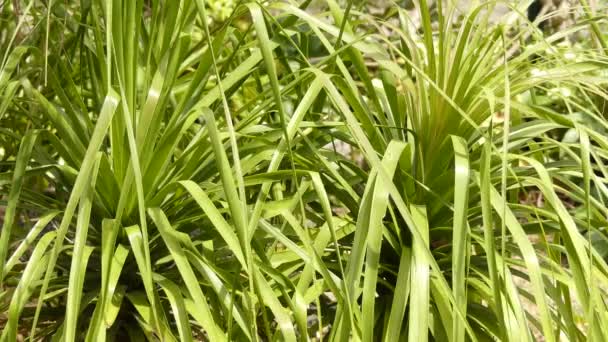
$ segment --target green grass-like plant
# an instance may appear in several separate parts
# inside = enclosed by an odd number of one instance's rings
[[[438,2],[434,10],[423,0],[411,11],[392,4],[381,19],[370,15],[361,4],[328,0],[324,8],[307,11],[310,2],[240,2],[225,22],[212,22],[206,1],[92,1],[12,1],[1,8],[0,120],[0,186],[5,213],[0,238],[0,341],[15,341],[20,334],[31,340],[158,340],[167,341],[278,340],[449,341],[608,340],[608,269],[606,135],[608,124],[602,104],[607,100],[605,17],[583,3],[570,9],[581,16],[575,25],[547,36],[525,18],[526,4],[483,2],[461,12],[450,2]],[[495,6],[511,6],[508,17],[489,20]],[[575,35],[589,34],[589,44],[562,44]]]

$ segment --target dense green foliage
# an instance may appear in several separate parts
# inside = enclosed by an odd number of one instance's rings
[[[412,11],[390,5],[381,18],[366,14],[364,4],[328,0],[325,7],[308,9],[310,2],[226,2],[235,8],[230,17],[203,0],[13,1],[3,2],[0,12],[0,192],[4,215],[0,237],[0,341],[15,341],[19,334],[33,340],[182,340],[381,340],[385,341],[546,340],[608,340],[608,168],[608,79],[607,18],[584,1],[570,9],[576,22],[555,32],[543,32],[526,18],[527,1],[513,6],[505,17],[489,20],[495,2],[476,5],[462,13],[450,4],[430,6],[423,0]]]

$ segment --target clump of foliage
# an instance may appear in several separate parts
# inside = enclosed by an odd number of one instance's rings
[[[463,14],[441,1],[432,15],[425,0],[416,3],[416,13],[392,5],[383,18],[373,18],[349,1],[344,9],[334,0],[314,16],[305,10],[310,2],[239,3],[230,16],[212,23],[206,1],[92,1],[79,3],[13,1],[2,6],[0,85],[0,140],[4,147],[0,168],[0,185],[6,210],[0,236],[0,341],[15,341],[20,334],[32,340],[310,340],[532,340],[539,334],[547,340],[608,340],[608,266],[606,262],[607,221],[606,116],[601,103],[607,99],[605,38],[599,28],[607,21],[585,6],[572,8],[586,18],[567,29],[546,36],[525,18],[526,3],[511,6],[510,14],[496,23],[489,20],[495,2],[482,3]],[[559,44],[576,32],[590,32],[597,48],[573,43],[560,53]],[[354,160],[337,150],[345,145],[364,159]]]

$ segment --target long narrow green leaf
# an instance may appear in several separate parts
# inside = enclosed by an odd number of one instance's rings
[[[40,132],[35,131],[30,131],[24,136],[20,146],[15,165],[12,181],[12,186],[8,198],[8,204],[4,216],[2,230],[0,233],[0,275],[4,275],[5,271],[6,263],[5,263],[8,251],[11,232],[15,217],[20,194],[22,189],[24,179],[24,174],[37,138]],[[0,279],[0,287],[2,287],[2,276]]]
[[[241,328],[246,337],[251,340],[252,338],[250,334],[250,328],[246,323],[242,310],[235,303],[230,293],[236,290],[228,288],[212,268],[204,262],[202,257],[193,253],[191,247],[188,252],[189,260],[194,266],[205,278],[211,285],[224,309],[237,323]]]
[[[467,304],[466,281],[467,276],[465,272],[469,269],[468,264],[470,241],[467,219],[469,196],[469,173],[470,175],[468,151],[465,140],[460,137],[452,136],[452,141],[454,148],[455,157],[454,204],[454,219],[452,235],[452,286],[458,309],[465,315],[467,311]],[[452,341],[459,342],[463,342],[465,337],[465,328],[458,317],[454,316]]]
[[[75,183],[64,213],[57,235],[53,251],[50,257],[48,266],[40,293],[40,298],[44,297],[59,254],[63,245],[63,240],[71,223],[74,212],[93,170],[95,160],[95,156],[101,145],[105,136],[118,103],[118,96],[114,91],[110,91],[102,108],[99,118],[92,136]],[[38,319],[42,306],[43,300],[39,300],[31,330],[31,338],[34,339]]]
[[[151,268],[146,257],[146,248],[143,247],[145,243],[142,232],[139,226],[136,225],[125,228],[125,232],[129,240],[131,247],[131,249],[134,255],[144,287],[146,295],[150,304],[150,308],[152,309],[152,321],[157,325],[157,329],[160,329],[160,322],[157,322],[160,318],[156,307],[158,303],[155,294],[154,284],[152,280],[153,276]],[[159,333],[163,333],[160,330]]]
[[[125,290],[124,286],[117,286],[126,259],[129,254],[129,249],[119,243],[116,248],[105,254],[110,254],[111,258],[110,263],[107,267],[108,269],[106,284],[102,281],[102,286],[100,295],[99,295],[96,307],[90,322],[89,329],[86,336],[86,341],[102,341],[106,339],[107,333],[107,329],[112,326],[118,312]],[[111,221],[108,225],[112,225]]]
[[[295,342],[297,340],[291,319],[288,311],[281,304],[268,284],[263,278],[260,272],[257,269],[254,274],[256,278],[256,283],[259,288],[259,292],[263,301],[272,311],[285,341]]]
[[[369,226],[369,231],[365,239],[366,243],[366,252],[365,268],[362,299],[362,339],[366,341],[373,339],[374,333],[374,308],[376,304],[376,289],[380,256],[380,252],[382,244],[383,230],[383,221],[389,202],[388,193],[386,190],[385,180],[381,178],[376,178],[373,187],[372,203],[370,207],[369,222],[362,223]],[[395,141],[391,141],[388,146],[381,165],[389,176],[393,176],[403,152],[407,144]]]
[[[494,306],[497,317],[504,318],[504,304],[498,270],[495,253],[496,249],[495,244],[494,225],[491,201],[491,182],[490,178],[491,158],[491,149],[490,142],[488,141],[484,144],[481,158],[480,175],[480,185],[479,183],[481,202],[482,214],[484,233],[484,246],[487,254],[490,283],[493,293]],[[517,333],[517,330],[513,331],[505,322],[498,326],[502,328],[503,338],[508,334],[512,337],[511,333]]]
[[[399,265],[399,269],[397,278],[397,282],[395,285],[395,294],[392,302],[388,325],[385,332],[384,341],[388,342],[393,340],[396,336],[400,336],[404,326],[404,317],[407,306],[408,298],[412,288],[410,279],[412,271],[411,270],[412,253],[410,248],[404,247],[402,250]]]
[[[50,244],[56,237],[56,232],[48,232],[38,241],[28,262],[13,296],[8,311],[8,319],[1,336],[0,341],[5,342],[16,341],[19,316],[31,295],[33,291],[33,283],[38,281],[41,277],[46,268],[49,258],[46,252]]]
[[[210,199],[207,195],[198,185],[191,181],[182,181],[180,183],[190,194],[196,202],[209,218],[219,233],[232,251],[243,267],[246,269],[247,265],[242,249],[240,247],[238,238],[231,227],[222,216],[219,210],[215,207]]]
[[[13,49],[6,50],[0,68],[0,92],[4,91],[6,86],[9,84],[9,80],[22,58],[27,53],[30,48],[23,46],[18,46]],[[19,18],[19,23],[21,24],[26,20],[24,15]],[[34,2],[30,0],[30,4],[28,6],[28,10]],[[14,34],[17,35],[17,29]]]
[[[173,234],[173,230],[164,213],[159,208],[149,208],[148,213],[155,223],[175,262],[188,290],[201,314],[202,320],[198,322],[205,328],[211,339],[219,341],[226,340],[226,336],[221,330],[215,321],[212,314],[208,303],[199,285],[196,277],[178,241]]]
[[[9,271],[17,264],[32,243],[34,243],[42,231],[60,212],[54,211],[40,217],[36,223],[29,231],[27,235],[15,250],[12,254],[7,261],[3,270],[5,273],[1,276],[4,278]]]
[[[170,302],[173,312],[173,314],[176,319],[180,340],[186,342],[193,341],[192,333],[190,327],[183,298],[177,285],[171,281],[157,274],[154,274],[155,281],[162,287]]]
[[[98,153],[93,170],[90,183],[85,189],[82,195],[80,202],[75,235],[71,266],[70,270],[65,318],[65,328],[64,332],[66,341],[75,340],[78,316],[80,309],[81,290],[83,285],[87,262],[93,247],[86,246],[87,237],[90,221],[91,211],[100,159],[100,155]]]
[[[408,340],[413,341],[419,341],[423,342],[428,341],[429,325],[430,275],[429,263],[426,255],[424,251],[428,242],[428,222],[426,208],[419,206],[411,206],[412,219],[416,222],[422,236],[422,240],[418,240],[415,236],[413,242],[411,268],[411,285],[410,306],[408,328]]]

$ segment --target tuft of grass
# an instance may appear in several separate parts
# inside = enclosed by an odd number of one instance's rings
[[[602,103],[606,101],[605,54],[584,44],[568,44],[566,38],[589,31],[602,43],[606,18],[583,4],[573,9],[588,18],[546,37],[525,16],[526,3],[510,5],[510,15],[495,23],[489,19],[496,2],[482,2],[461,15],[451,3],[418,1],[414,11],[391,5],[382,18],[369,16],[356,1],[342,6],[333,0],[311,14],[309,2],[238,3],[229,19],[211,24],[212,8],[204,1],[91,1],[77,3],[12,1],[0,9],[2,60],[0,67],[0,143],[0,187],[5,210],[0,237],[0,341],[15,341],[20,334],[32,340],[287,340],[447,340],[533,340],[541,334],[545,340],[608,340],[606,240],[606,116]],[[346,147],[362,161],[337,151]]]

